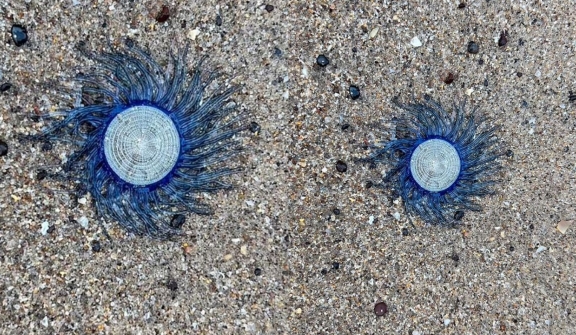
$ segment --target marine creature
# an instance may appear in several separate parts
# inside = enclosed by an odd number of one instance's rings
[[[395,101],[398,106],[408,112],[398,121],[396,133],[398,138],[394,138],[379,148],[363,161],[375,163],[392,163],[392,168],[385,175],[383,185],[390,185],[402,198],[407,212],[417,214],[427,223],[452,225],[461,219],[466,210],[479,211],[482,207],[476,202],[476,198],[494,194],[494,186],[498,181],[498,171],[501,167],[498,158],[502,156],[498,139],[495,134],[499,128],[478,112],[477,107],[467,114],[464,102],[455,105],[452,113],[447,112],[439,103],[427,96],[423,101],[405,104]]]
[[[51,122],[41,135],[50,141],[73,140],[74,150],[65,163],[64,170],[82,182],[93,197],[97,211],[104,219],[116,221],[129,232],[161,239],[174,237],[180,233],[187,213],[208,214],[212,212],[210,206],[201,201],[201,193],[232,188],[225,178],[238,170],[226,163],[239,152],[238,132],[243,129],[240,116],[233,116],[236,105],[231,98],[237,88],[233,86],[223,89],[214,84],[219,75],[217,71],[205,70],[204,58],[189,72],[186,63],[188,47],[177,55],[171,55],[171,63],[165,70],[148,54],[129,41],[125,47],[109,52],[93,53],[80,46],[80,50],[98,65],[90,74],[79,74],[76,79],[83,85],[82,89],[84,104],[62,112],[50,113],[47,117]]]

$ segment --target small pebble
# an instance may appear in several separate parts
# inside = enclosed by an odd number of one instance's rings
[[[370,188],[373,186],[373,182],[371,181],[367,181],[365,184],[365,188],[369,189]]]
[[[173,216],[170,222],[170,225],[172,228],[179,229],[182,227],[186,220],[186,216],[182,214],[177,214]]]
[[[360,90],[357,86],[351,85],[349,88],[349,93],[352,100],[355,100],[359,98],[360,96]]]
[[[169,290],[174,291],[176,291],[178,288],[178,284],[175,279],[170,279],[166,284],[166,286]]]
[[[274,6],[269,4],[268,3],[265,7],[265,10],[270,13],[271,12],[274,10]]]
[[[336,163],[336,167],[337,171],[343,173],[347,171],[347,164],[344,162],[340,160],[339,159]]]
[[[322,275],[326,275],[328,272],[328,270],[326,269],[322,269],[321,272]]]
[[[259,124],[258,123],[253,121],[253,122],[250,123],[249,128],[250,132],[254,133],[259,132],[261,128]]]
[[[216,16],[216,20],[215,24],[218,26],[221,26],[222,24],[222,17],[219,15]]]
[[[3,156],[7,155],[8,151],[8,147],[7,143],[1,140],[0,141],[0,157]]]
[[[514,152],[510,149],[509,148],[506,152],[506,156],[510,158],[514,157]]]
[[[350,128],[350,124],[345,124],[341,126],[342,131],[343,130],[346,130]]]
[[[461,3],[458,5],[458,9],[464,9],[466,7],[466,3]]]
[[[24,45],[28,40],[28,37],[26,28],[22,25],[14,24],[11,29],[11,33],[13,41],[17,47]]]
[[[328,65],[329,65],[329,59],[324,55],[322,54],[317,57],[316,62],[319,66],[324,67]]]
[[[464,217],[464,212],[462,211],[456,211],[454,214],[454,220],[459,221]]]
[[[515,249],[514,246],[510,246],[509,249],[512,253]]]
[[[340,263],[336,262],[333,262],[332,267],[334,270],[338,270],[340,267]]]
[[[417,36],[416,36],[411,39],[410,44],[415,48],[422,46],[422,43]]]
[[[498,46],[501,47],[505,46],[507,43],[508,42],[507,37],[507,33],[506,31],[502,31],[500,35],[500,37],[498,41]]]
[[[340,215],[341,213],[340,209],[336,208],[334,208],[333,211],[334,215]]]
[[[12,86],[12,84],[10,83],[4,83],[0,85],[0,92],[5,92],[11,88]]]
[[[42,144],[41,149],[43,151],[50,151],[53,147],[51,142],[47,141]]]
[[[92,241],[92,245],[91,247],[93,252],[100,252],[101,250],[101,245],[99,241],[98,240],[94,240]]]
[[[40,169],[38,170],[37,171],[36,178],[39,182],[47,177],[47,171],[44,169]]]
[[[409,234],[409,232],[407,228],[405,227],[403,228],[402,229],[402,235],[404,236],[408,236]]]
[[[170,10],[168,6],[164,5],[158,13],[155,18],[157,22],[162,23],[166,22],[170,17]]]
[[[473,41],[471,41],[468,43],[467,50],[468,52],[472,54],[478,54],[479,50],[479,47],[477,43]]]
[[[255,268],[254,271],[254,275],[259,276],[262,274],[262,270],[259,268]]]
[[[378,316],[384,316],[388,311],[387,304],[383,302],[378,302],[374,307],[374,313]]]

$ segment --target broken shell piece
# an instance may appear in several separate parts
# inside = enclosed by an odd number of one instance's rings
[[[558,222],[557,229],[563,234],[565,234],[567,230],[573,222],[575,220],[563,221],[565,220]]]

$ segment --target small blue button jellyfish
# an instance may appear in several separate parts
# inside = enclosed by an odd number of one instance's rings
[[[399,193],[403,200],[406,210],[419,216],[427,223],[452,225],[462,218],[464,211],[468,210],[479,211],[481,207],[475,200],[480,197],[495,193],[493,187],[497,182],[497,173],[501,166],[498,159],[502,156],[498,139],[495,135],[498,127],[491,124],[474,109],[470,113],[466,113],[464,102],[455,105],[453,113],[449,114],[439,103],[427,97],[424,101],[406,104],[395,101],[397,105],[409,113],[398,121],[396,133],[398,137],[391,140],[373,152],[371,156],[362,160],[374,163],[389,163],[393,166],[385,175],[383,185],[388,185]]]
[[[42,137],[52,140],[75,139],[76,149],[68,159],[64,169],[84,183],[94,199],[98,213],[108,220],[116,221],[129,232],[156,238],[169,238],[180,234],[184,216],[188,213],[211,214],[211,208],[199,200],[200,193],[232,188],[223,178],[238,170],[226,164],[240,151],[236,135],[244,127],[240,125],[241,116],[231,116],[236,107],[230,97],[237,88],[233,87],[222,90],[214,89],[212,84],[218,75],[216,71],[202,71],[203,60],[189,73],[186,65],[187,47],[178,57],[172,56],[171,66],[165,70],[146,53],[128,42],[126,48],[115,52],[95,54],[79,48],[99,65],[93,73],[79,75],[78,79],[83,85],[84,100],[93,102],[69,110],[47,115],[52,122],[43,132]]]

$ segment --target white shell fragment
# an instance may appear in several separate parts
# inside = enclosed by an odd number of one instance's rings
[[[135,106],[127,109],[116,116],[111,122],[106,131],[104,141],[104,150],[106,161],[115,174],[123,180],[134,185],[150,185],[163,179],[174,168],[180,153],[180,136],[174,123],[168,115],[159,109],[149,106]]]
[[[430,192],[439,192],[447,189],[454,184],[459,175],[461,167],[461,163],[459,155],[453,145],[446,141],[441,139],[430,139],[420,144],[413,152],[410,162],[410,171],[414,179],[419,186]]]
[[[416,48],[422,46],[422,42],[419,40],[418,36],[414,36],[411,40],[410,43],[412,46]]]
[[[559,231],[563,234],[565,234],[567,230],[573,222],[573,220],[568,220],[570,221],[560,221],[557,226],[558,231]]]

